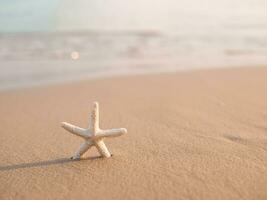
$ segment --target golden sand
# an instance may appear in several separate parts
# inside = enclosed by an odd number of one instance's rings
[[[140,199],[258,199],[267,199],[267,68],[242,68],[234,69],[207,70],[169,74],[135,76],[94,80],[84,82],[3,92],[0,93],[0,150],[1,154],[0,165],[0,199]],[[124,127],[128,129],[128,135],[105,141],[114,156],[108,159],[99,158],[97,150],[91,149],[86,154],[86,159],[79,161],[73,161],[69,159],[80,144],[81,139],[69,134],[60,127],[60,121],[67,121],[82,127],[87,127],[91,103],[96,100],[100,102],[101,128]]]

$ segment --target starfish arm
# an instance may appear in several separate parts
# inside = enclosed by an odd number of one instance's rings
[[[98,132],[97,133],[96,137],[117,137],[127,133],[127,129],[123,128],[117,128],[119,129],[114,129],[102,130]]]
[[[75,153],[73,157],[70,158],[74,159],[79,159],[89,148],[93,146],[94,143],[92,141],[88,140],[83,143],[81,145],[77,151]]]
[[[111,155],[106,146],[103,140],[97,140],[99,141],[95,141],[95,145],[99,152],[102,156],[107,158],[110,157],[111,157]]]
[[[94,102],[94,104],[92,112],[90,118],[91,116],[90,121],[90,131],[91,129],[94,134],[99,128],[99,106],[97,102]]]
[[[86,130],[82,128],[75,126],[66,122],[62,122],[62,127],[66,130],[73,134],[83,138],[88,138],[88,135],[86,134]]]

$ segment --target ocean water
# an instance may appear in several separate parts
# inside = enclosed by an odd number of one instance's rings
[[[97,77],[127,74],[150,73],[220,67],[258,66],[267,65],[267,1],[263,0],[203,0],[199,1],[193,0],[137,0],[133,1],[121,0],[106,1],[102,0],[79,0],[75,1],[67,0],[12,1],[0,0],[0,89],[5,89],[67,81]]]

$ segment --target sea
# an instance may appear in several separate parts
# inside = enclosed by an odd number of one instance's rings
[[[127,0],[75,0],[29,0],[25,1],[17,0],[0,0],[0,90],[5,90],[81,80],[86,79],[138,74],[174,72],[184,70],[204,69],[226,67],[259,67],[267,65],[267,0],[137,0],[133,1]]]

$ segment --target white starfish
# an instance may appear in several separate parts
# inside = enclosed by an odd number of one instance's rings
[[[124,134],[128,132],[125,128],[102,130],[99,127],[99,107],[97,102],[95,102],[94,105],[91,115],[90,120],[90,124],[89,128],[86,129],[75,126],[66,122],[62,122],[62,127],[71,133],[83,138],[86,141],[84,141],[71,159],[80,159],[80,157],[91,147],[95,145],[101,155],[102,156],[107,158],[112,156],[111,155],[106,146],[103,140],[104,138],[109,137],[116,137]]]

